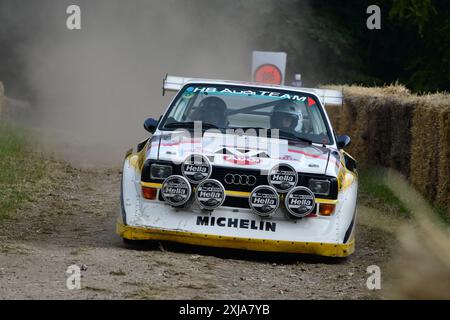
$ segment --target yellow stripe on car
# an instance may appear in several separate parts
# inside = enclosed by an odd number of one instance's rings
[[[237,197],[246,198],[250,197],[251,193],[249,192],[242,192],[238,191],[226,190],[225,192],[227,196]]]
[[[145,152],[144,154],[142,150],[141,152],[133,154],[132,153],[128,154],[127,155],[126,160],[128,160],[130,164],[135,170],[140,171],[141,171],[145,158]]]
[[[151,188],[160,189],[162,188],[162,184],[160,183],[153,183],[141,182],[141,186],[144,187]]]
[[[249,192],[245,192],[229,190],[226,190],[225,192],[227,196],[237,197],[246,198],[250,197],[251,193]],[[162,183],[157,183],[141,182],[141,186],[144,187],[160,189],[162,188]],[[316,198],[316,202],[318,203],[333,204],[337,204],[338,200]]]
[[[128,160],[129,160],[130,165],[137,170],[140,170],[139,163],[138,164],[139,160],[139,156],[136,154],[132,155],[130,155]]]
[[[342,185],[341,191],[347,190],[357,179],[357,176],[352,172],[348,170],[346,170],[345,175],[343,180]]]

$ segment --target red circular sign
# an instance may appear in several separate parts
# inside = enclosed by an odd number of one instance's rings
[[[272,64],[264,64],[259,67],[256,71],[254,77],[256,82],[263,83],[279,85],[281,85],[283,76],[279,68]]]

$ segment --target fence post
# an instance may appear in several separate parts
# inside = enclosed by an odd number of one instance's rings
[[[4,87],[1,81],[0,83],[0,121],[2,118],[3,112],[4,96]]]

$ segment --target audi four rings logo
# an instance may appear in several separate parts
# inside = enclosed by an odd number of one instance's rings
[[[234,185],[253,186],[256,184],[257,180],[255,176],[249,175],[229,174],[228,173],[225,177],[225,181],[227,184]]]

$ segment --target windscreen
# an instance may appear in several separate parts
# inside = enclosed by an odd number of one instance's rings
[[[192,85],[184,87],[173,103],[168,113],[163,120],[160,129],[169,130],[191,126],[195,122],[200,121],[206,129],[213,128],[221,130],[236,129],[278,129],[281,134],[294,139],[298,138],[321,144],[330,144],[332,140],[322,108],[315,96],[305,93],[290,91],[220,85]]]

